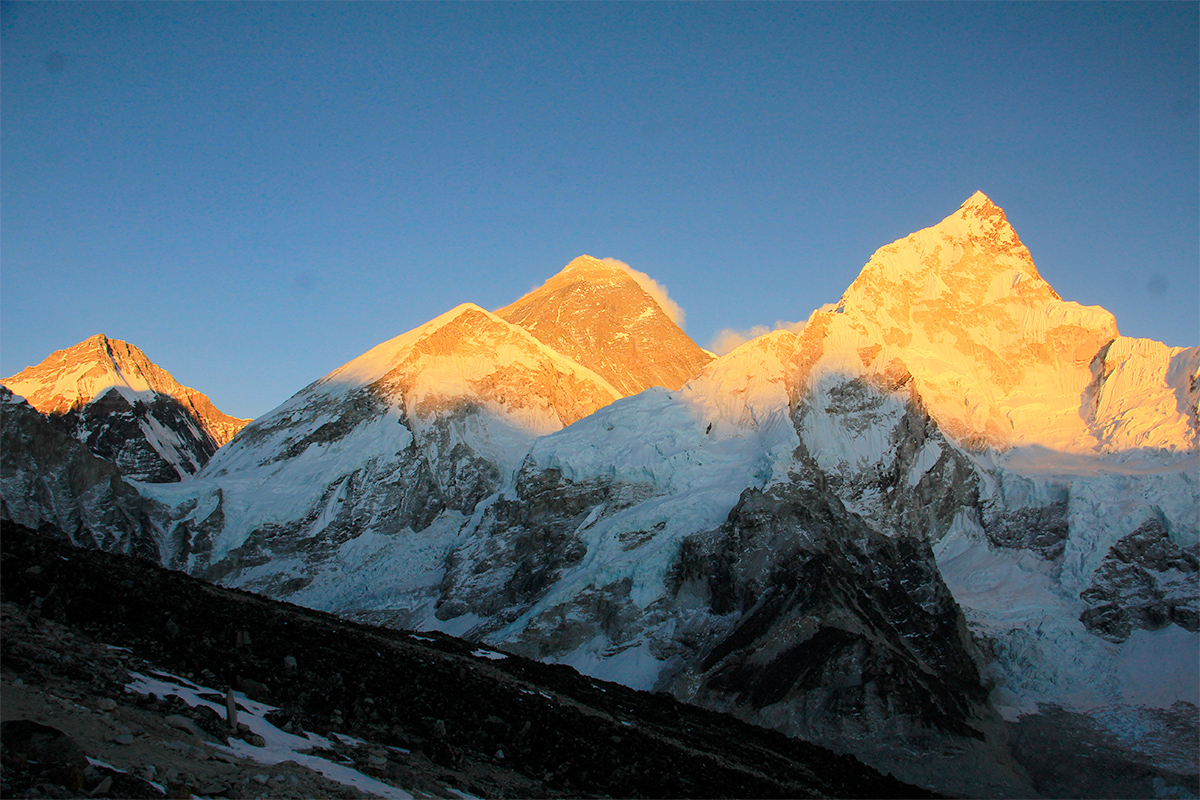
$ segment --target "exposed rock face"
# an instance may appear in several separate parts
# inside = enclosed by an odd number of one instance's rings
[[[548,346],[600,374],[623,395],[632,395],[654,386],[677,389],[713,358],[691,341],[626,270],[617,265],[581,255],[537,289],[496,313],[499,317],[524,328]]]
[[[939,576],[928,541],[910,537],[890,538],[870,529],[816,486],[798,478],[764,492],[747,491],[720,530],[686,539],[672,575],[680,593],[703,598],[714,615],[736,619],[733,629],[703,649],[699,659],[674,680],[676,687],[701,704],[732,710],[757,721],[781,725],[806,737],[837,741],[890,731],[890,736],[909,735],[914,727],[983,739],[977,720],[987,699],[976,666],[973,643],[958,608]]]
[[[77,440],[61,432],[50,421],[4,387],[0,386],[0,513],[0,518],[67,538],[80,546],[130,554],[156,561],[161,559],[154,525],[148,521],[145,499],[124,478],[118,465],[94,455]]]
[[[217,450],[248,422],[220,413],[203,394],[177,383],[171,375],[153,363],[135,346],[99,335],[52,354],[41,363],[2,381],[5,386],[47,417],[59,430],[85,443],[91,453],[116,463],[128,478],[154,482],[178,481],[197,472]]]
[[[985,523],[988,543],[995,548],[1006,548],[1016,550],[1028,550],[1049,561],[1062,558],[1070,531],[1069,516],[1069,503],[1065,499],[1038,506],[1009,510],[1001,509]]]
[[[1134,629],[1157,630],[1173,623],[1193,632],[1200,630],[1200,607],[1197,596],[1197,580],[1200,569],[1200,546],[1181,547],[1171,540],[1162,519],[1156,515],[1112,546],[1094,574],[1092,583],[1079,596],[1088,605],[1080,618],[1088,630],[1113,642],[1124,642]]]

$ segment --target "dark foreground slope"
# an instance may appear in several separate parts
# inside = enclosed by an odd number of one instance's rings
[[[2,531],[3,669],[6,723],[41,696],[46,709],[71,706],[76,717],[112,722],[94,742],[87,740],[88,727],[79,723],[70,732],[87,754],[138,775],[150,765],[117,756],[138,753],[149,763],[161,743],[160,763],[174,763],[171,773],[149,771],[167,791],[232,797],[319,794],[353,797],[357,791],[324,783],[292,762],[270,767],[240,764],[218,746],[234,742],[219,715],[178,701],[125,691],[132,672],[166,671],[223,693],[230,686],[279,709],[266,717],[285,731],[343,734],[331,758],[416,795],[456,796],[456,789],[479,796],[752,797],[923,797],[921,790],[881,775],[854,759],[712,712],[681,704],[668,696],[635,691],[582,676],[569,668],[493,653],[449,636],[398,632],[346,622],[333,616],[218,587],[128,557],[86,550],[6,522]],[[49,796],[76,796],[23,761],[6,740],[3,795],[23,796],[40,782]],[[76,788],[80,795],[103,781],[95,766]],[[102,791],[133,794],[129,778]],[[159,794],[145,782],[145,797]]]

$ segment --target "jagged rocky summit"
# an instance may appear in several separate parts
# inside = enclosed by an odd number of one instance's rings
[[[44,361],[0,382],[48,419],[56,430],[81,441],[91,453],[115,463],[127,478],[156,482],[177,481],[197,472],[220,446],[226,443],[249,421],[222,414],[204,394],[179,384],[170,374],[150,361],[141,350],[125,342],[97,335],[69,348],[52,353]]]
[[[104,542],[135,536],[164,563],[227,584],[356,618],[452,633],[640,688],[653,688],[851,753],[906,780],[951,794],[1200,793],[1197,776],[1198,590],[1197,406],[1200,351],[1121,337],[1110,313],[1059,299],[998,207],[978,192],[945,221],[877,250],[841,300],[812,313],[801,331],[773,331],[716,360],[689,343],[653,299],[615,265],[581,257],[539,289],[495,314],[467,304],[378,347],[308,387],[242,431],[192,481],[140,486],[139,531],[105,533]],[[1103,771],[1077,754],[1094,745],[1107,754]]]

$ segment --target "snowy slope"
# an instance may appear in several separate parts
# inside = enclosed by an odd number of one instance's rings
[[[407,590],[428,586],[461,522],[517,467],[535,438],[587,415],[619,396],[600,376],[547,348],[525,331],[474,305],[466,304],[376,347],[321,379],[245,428],[187,487],[147,487],[147,492],[166,508],[164,549],[179,567],[275,594],[291,594],[314,582],[379,598],[394,583]],[[373,550],[372,543],[389,551],[406,550],[405,566],[394,571],[388,586],[345,585],[343,569],[361,569]]]
[[[1062,300],[1039,275],[1027,250],[1000,210],[980,192],[975,194],[955,213],[937,225],[879,249],[833,310],[842,325],[861,336],[865,346],[879,346],[878,359],[900,358],[916,380],[924,402],[942,427],[970,448],[1004,449],[1017,445],[1038,445],[1066,452],[1109,452],[1147,447],[1189,447],[1193,422],[1161,417],[1161,401],[1145,408],[1143,419],[1112,424],[1109,400],[1094,421],[1081,416],[1081,398],[1094,384],[1093,362],[1118,335],[1115,321],[1107,311]],[[1115,362],[1098,370],[1103,373],[1120,372],[1114,391],[1128,397],[1134,383],[1161,384],[1165,361],[1179,353],[1151,353],[1153,346],[1131,347],[1121,341],[1110,348]],[[1143,436],[1145,427],[1159,428],[1158,438]]]
[[[1197,596],[1196,381],[1199,351],[1121,338],[1109,313],[1064,301],[1046,284],[1000,210],[978,193],[945,221],[877,251],[840,303],[814,313],[800,333],[774,332],[711,364],[678,392],[653,391],[622,401],[535,444],[516,482],[490,503],[454,554],[433,616],[407,618],[641,686],[667,686],[698,702],[739,704],[715,689],[703,652],[745,629],[718,597],[744,588],[688,590],[679,576],[706,559],[745,558],[746,535],[724,519],[747,502],[768,504],[773,519],[847,513],[886,536],[924,540],[936,548],[918,558],[945,581],[984,651],[977,657],[996,687],[992,703],[1011,719],[1049,703],[1086,717],[1128,743],[1134,729],[1162,734],[1171,714],[1196,705]],[[820,524],[796,522],[736,582],[777,568],[788,547],[854,549]],[[807,694],[754,712],[752,718],[844,744],[857,733],[823,728]],[[1139,755],[1162,768],[1196,770],[1168,748],[1149,753]],[[1000,787],[1009,768],[978,755]],[[808,632],[783,633],[799,647]],[[879,765],[896,756],[876,752]]]
[[[353,360],[247,427],[191,482],[142,487],[165,561],[208,578],[350,616],[458,634],[642,688],[656,688],[842,749],[918,783],[959,795],[1030,795],[1036,765],[1007,746],[1022,726],[1050,725],[1064,754],[1082,748],[1080,731],[1097,730],[1118,740],[1122,757],[1172,787],[1198,767],[1172,730],[1195,731],[1200,640],[1197,408],[1200,351],[1121,337],[1110,313],[1062,300],[1043,279],[1001,210],[979,192],[941,223],[879,249],[838,303],[813,312],[799,332],[775,331],[719,359],[690,359],[688,347],[647,349],[639,336],[671,341],[656,303],[614,265],[582,259],[496,315],[466,304]],[[670,381],[652,369],[674,362]],[[638,358],[620,355],[636,338]]]

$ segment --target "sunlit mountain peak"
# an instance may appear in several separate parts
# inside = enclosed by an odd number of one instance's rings
[[[553,349],[596,371],[623,394],[635,394],[653,385],[677,389],[712,357],[696,345],[674,321],[682,314],[657,282],[613,259],[597,259],[586,255],[576,258],[544,284],[513,303],[495,312],[497,316],[525,329]]]
[[[126,342],[98,334],[67,348],[56,351],[39,363],[3,380],[4,385],[42,413],[60,415],[88,405],[114,390],[130,404],[140,401],[151,402],[157,394],[172,397],[194,413],[203,427],[218,445],[226,442],[249,421],[221,413],[205,395],[177,382],[171,374],[154,363],[138,348]]]

